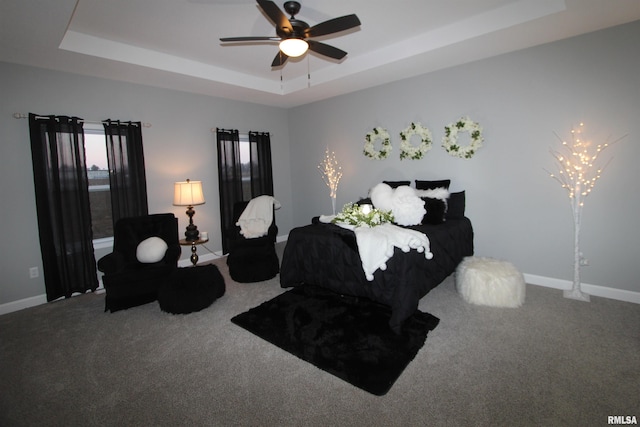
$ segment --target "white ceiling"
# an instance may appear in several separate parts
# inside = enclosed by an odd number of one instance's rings
[[[312,26],[328,19],[355,13],[363,24],[359,28],[317,39],[349,52],[342,61],[330,60],[312,53],[287,61],[284,67],[272,69],[270,65],[278,50],[276,42],[249,44],[221,44],[218,38],[237,36],[275,36],[275,28],[253,0],[0,0],[0,61],[10,62],[283,107],[291,107],[451,66],[581,34],[640,19],[640,0],[300,0],[302,7],[297,17]],[[283,0],[275,2],[282,9]]]

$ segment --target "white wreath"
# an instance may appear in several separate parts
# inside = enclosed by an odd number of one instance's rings
[[[432,135],[429,129],[424,127],[419,123],[414,123],[412,122],[410,126],[404,130],[400,132],[401,141],[400,148],[400,160],[407,158],[415,160],[422,159],[425,153],[431,149],[432,145]],[[411,142],[412,135],[418,135],[422,142],[416,147]]]
[[[478,123],[471,120],[467,117],[463,117],[457,121],[445,126],[445,135],[442,140],[442,146],[450,155],[461,158],[470,159],[482,145],[484,139],[482,135],[482,128]],[[459,145],[457,141],[459,132],[469,132],[471,143],[465,147]]]
[[[376,127],[365,136],[365,143],[363,152],[365,156],[374,159],[383,159],[387,158],[392,150],[390,139],[390,136],[386,129],[380,127]],[[381,139],[381,148],[378,152],[374,147],[374,144],[377,139]]]

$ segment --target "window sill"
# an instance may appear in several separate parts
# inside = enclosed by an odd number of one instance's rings
[[[99,249],[113,248],[113,237],[108,237],[106,238],[95,239],[94,238],[93,243],[94,250]]]

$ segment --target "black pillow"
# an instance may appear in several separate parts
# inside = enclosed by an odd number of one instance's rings
[[[448,209],[446,214],[446,218],[451,219],[459,219],[464,218],[465,214],[466,196],[464,190],[459,192],[451,193],[448,200]]]
[[[440,224],[445,221],[445,217],[447,210],[447,204],[445,200],[426,197],[420,198],[425,202],[424,206],[426,210],[426,213],[423,218],[422,224]]]
[[[384,181],[382,182],[393,188],[396,188],[400,186],[410,186],[410,181]]]
[[[356,204],[360,206],[366,204],[373,205],[371,199],[369,198],[364,198],[359,200],[354,204]]]
[[[427,181],[421,180],[415,180],[416,185],[416,189],[421,190],[428,190],[437,188],[442,187],[448,190],[452,180],[448,179],[446,180]]]

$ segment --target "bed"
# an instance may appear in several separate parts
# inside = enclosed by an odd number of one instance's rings
[[[366,279],[359,254],[354,232],[334,224],[323,223],[314,218],[311,224],[291,230],[283,255],[279,282],[283,288],[299,286],[317,286],[345,295],[368,298],[391,307],[389,325],[394,332],[401,333],[403,321],[413,314],[418,306],[419,300],[451,274],[465,257],[473,255],[473,230],[471,222],[464,214],[465,194],[460,192],[451,194],[448,200],[448,210],[439,221],[431,221],[407,227],[423,233],[428,237],[433,258],[426,259],[425,254],[412,250],[407,253],[396,247],[392,256],[387,262],[387,270],[376,270],[371,281]]]

